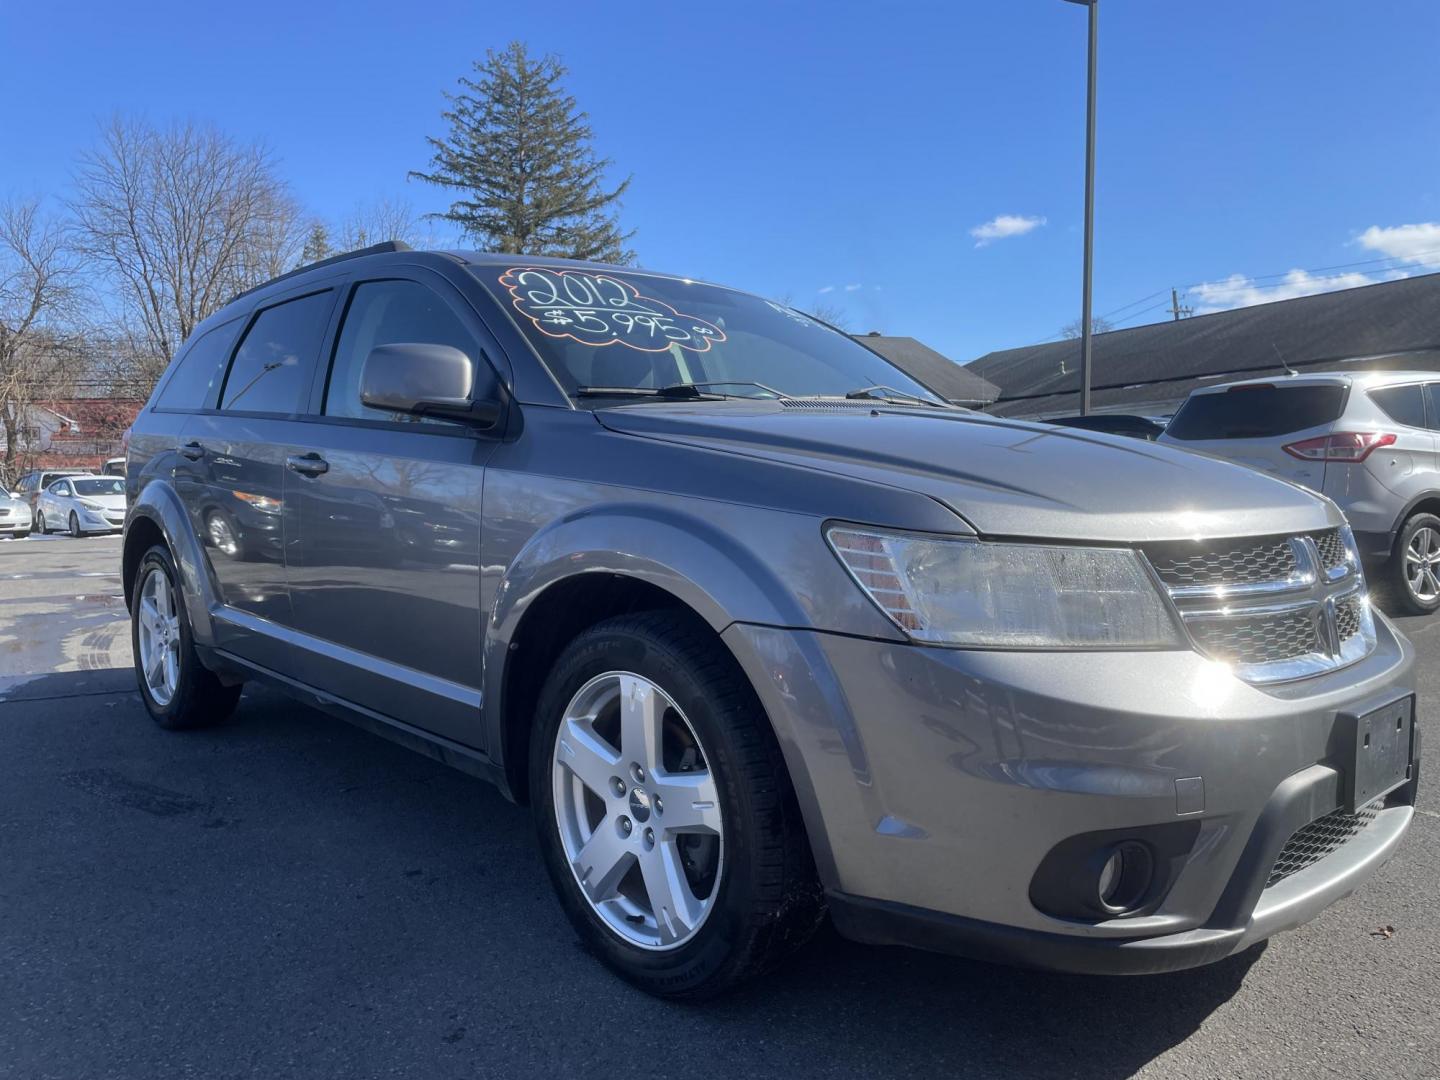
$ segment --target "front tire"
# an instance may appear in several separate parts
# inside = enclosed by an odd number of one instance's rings
[[[73,511],[69,514],[68,527],[70,536],[77,539],[82,538],[84,534],[81,529],[77,515]]]
[[[543,856],[565,912],[589,949],[626,980],[659,997],[699,999],[715,996],[771,968],[808,938],[824,913],[822,899],[789,776],[764,711],[737,664],[708,628],[685,614],[650,612],[610,619],[581,634],[561,653],[540,696],[531,747],[529,792]]]
[[[173,559],[165,546],[156,544],[144,554],[135,576],[131,600],[132,647],[140,693],[149,714],[162,729],[173,730],[195,728],[219,722],[232,714],[243,687],[223,685],[215,674],[203,666],[194,647],[189,618]]]
[[[1440,517],[1427,513],[1418,513],[1408,519],[1400,530],[1389,568],[1388,590],[1401,608],[1408,614],[1427,615],[1440,610]]]
[[[37,511],[35,516],[34,525],[34,530],[43,536],[49,535],[49,530],[47,526],[43,512]]]

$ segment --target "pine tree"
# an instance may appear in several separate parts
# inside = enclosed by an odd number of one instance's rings
[[[555,55],[532,58],[523,42],[512,42],[503,52],[489,51],[484,61],[475,63],[475,78],[460,78],[461,92],[446,95],[452,107],[441,115],[451,126],[445,139],[428,138],[433,154],[430,172],[410,172],[410,176],[464,193],[445,212],[430,216],[456,223],[467,237],[492,251],[627,263],[635,258],[625,243],[634,233],[621,233],[617,206],[631,179],[606,192],[601,180],[612,162],[595,156],[588,118],[560,85],[567,70]]]
[[[312,224],[307,234],[305,243],[300,258],[300,265],[306,265],[326,258],[332,254],[329,238],[328,228],[323,221],[317,219]]]

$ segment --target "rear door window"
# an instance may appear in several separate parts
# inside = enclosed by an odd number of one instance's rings
[[[1440,431],[1440,383],[1431,383],[1426,385],[1427,403],[1427,426],[1432,430]]]
[[[262,310],[253,320],[230,366],[221,396],[221,410],[292,415],[300,410],[302,392],[308,387],[312,365],[324,336],[333,301],[333,293],[325,291],[282,303]]]
[[[1167,434],[1181,440],[1259,439],[1279,436],[1331,423],[1338,419],[1344,407],[1346,387],[1338,384],[1317,384],[1282,386],[1263,384],[1217,392],[1191,395],[1165,430]]]
[[[1424,388],[1419,384],[1383,388],[1370,391],[1369,396],[1389,418],[1400,424],[1421,429],[1426,426]]]
[[[213,407],[217,391],[238,326],[238,320],[210,330],[185,349],[156,401],[157,408],[172,410],[192,410]]]

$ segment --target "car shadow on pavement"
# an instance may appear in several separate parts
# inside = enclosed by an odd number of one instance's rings
[[[459,1075],[473,1069],[501,1075],[566,1075],[583,1067],[620,1071],[632,1052],[616,1030],[663,1031],[697,1063],[685,1075],[1125,1077],[1184,1040],[1239,989],[1258,949],[1195,972],[1115,979],[1046,974],[844,941],[828,926],[781,969],[731,996],[701,1005],[658,1002],[618,981],[585,953],[554,899],[532,839],[530,816],[486,784],[268,691],[248,689],[233,720],[208,730],[167,734],[149,723],[129,669],[42,675],[10,688],[0,702],[0,823],[11,822],[14,904],[0,937],[31,1015],[56,1018],[43,1032],[19,1015],[0,1020],[0,1051],[9,1028],[24,1060],[81,1076],[105,1055],[100,1029],[138,1049],[134,1065],[154,1065],[184,1046],[202,1075],[220,1075],[242,1058],[277,1075],[334,1075],[330,1055],[341,1054],[355,1075]],[[557,1041],[553,1016],[569,1016]]]

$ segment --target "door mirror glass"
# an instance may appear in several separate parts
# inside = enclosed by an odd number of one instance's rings
[[[471,422],[479,426],[491,426],[498,419],[499,409],[497,402],[471,402],[474,363],[464,352],[450,345],[415,343],[396,343],[377,346],[367,354],[361,374],[360,397],[366,407],[415,416],[436,416]]]

